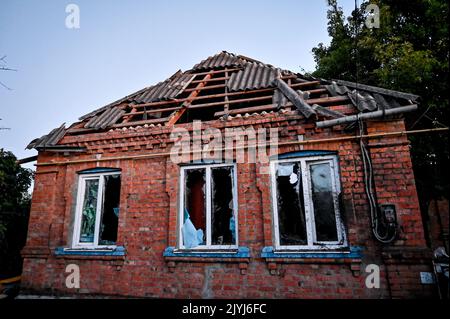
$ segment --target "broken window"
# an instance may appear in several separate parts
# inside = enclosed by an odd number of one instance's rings
[[[190,170],[186,170],[185,179],[185,194],[184,199],[185,203],[184,216],[183,237],[185,242],[185,245],[191,247],[206,244],[205,235],[206,237],[206,207],[205,203],[206,199],[205,189],[206,185],[205,176],[206,169],[192,169]]]
[[[296,249],[334,248],[343,245],[345,240],[340,218],[338,203],[339,182],[335,172],[336,160],[333,156],[305,158],[280,160],[272,163],[272,184],[274,212],[276,246],[283,248]]]
[[[220,167],[212,168],[211,171],[212,176],[211,181],[212,205],[211,219],[212,229],[212,245],[235,245],[235,221],[233,215],[233,196],[232,173],[232,167],[228,166],[229,167]]]
[[[121,183],[120,175],[104,175],[104,199],[103,204],[101,224],[100,226],[99,245],[113,245],[116,243],[117,239],[118,219],[119,215],[120,187]]]
[[[305,245],[307,242],[306,226],[302,184],[299,163],[280,163],[276,173],[276,183],[278,191],[277,199],[278,205],[278,223],[280,231],[280,245]]]
[[[108,173],[80,175],[80,180],[77,201],[75,226],[73,242],[73,247],[83,247],[90,248],[100,246],[104,247],[115,245],[117,238],[120,192],[120,174],[117,172],[106,174]]]
[[[192,167],[182,167],[181,172],[182,181],[181,197],[183,200],[181,214],[183,222],[181,226],[181,246],[188,249],[197,248],[232,248],[237,246],[237,229],[236,215],[234,166],[228,165],[216,164]]]
[[[329,163],[322,163],[320,164],[310,164],[309,169],[310,167],[311,188],[312,202],[315,214],[315,219],[316,239],[319,241],[338,241],[337,233],[336,220],[332,187],[331,182],[331,171]]]

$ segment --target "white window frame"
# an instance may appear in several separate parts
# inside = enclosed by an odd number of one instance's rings
[[[116,245],[98,245],[102,210],[105,189],[104,188],[104,182],[105,176],[117,175],[121,176],[120,171],[115,171],[113,172],[105,172],[79,175],[75,214],[74,228],[72,240],[72,248],[79,249],[93,249],[100,250],[105,249],[107,250],[116,248]],[[80,231],[82,219],[82,212],[84,200],[86,185],[86,180],[94,180],[99,179],[99,190],[97,194],[96,220],[95,222],[94,241],[91,243],[86,243],[80,242]]]
[[[236,164],[203,164],[201,165],[192,165],[180,167],[180,178],[179,185],[180,189],[179,194],[178,233],[178,250],[190,251],[193,250],[209,251],[228,250],[237,250],[239,245],[238,228],[238,211],[237,188],[237,179]],[[212,212],[211,205],[212,200],[211,187],[211,169],[219,167],[232,167],[232,172],[231,176],[232,180],[233,211],[235,222],[235,245],[212,245],[211,242],[212,238],[211,237],[211,216]],[[197,246],[192,248],[186,248],[183,243],[182,228],[184,220],[184,212],[185,182],[185,171],[193,169],[205,169],[205,173],[206,191],[205,195],[206,201],[206,244]]]
[[[273,219],[274,241],[275,251],[331,250],[341,249],[348,246],[345,230],[345,227],[342,220],[339,207],[339,196],[341,189],[338,167],[337,157],[333,155],[325,156],[295,157],[271,161],[270,165],[272,205]],[[307,239],[307,245],[281,245],[280,241],[278,211],[277,189],[276,182],[276,170],[279,163],[299,163],[302,180],[305,216]],[[338,241],[330,241],[323,242],[317,241],[315,225],[315,220],[314,207],[312,198],[310,172],[310,165],[329,163],[332,177],[331,179]]]

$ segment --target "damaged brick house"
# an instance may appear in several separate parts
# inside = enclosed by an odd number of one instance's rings
[[[432,272],[430,255],[426,247],[402,113],[416,110],[418,96],[354,83],[310,78],[243,56],[223,51],[202,61],[186,72],[178,71],[167,80],[141,90],[83,116],[68,128],[63,125],[28,145],[39,152],[27,243],[22,252],[24,259],[22,286],[23,290],[55,293],[188,298],[384,298],[432,296],[435,287],[421,283],[420,272]],[[209,158],[198,158],[192,146],[196,140],[183,140],[188,150],[179,162],[172,159],[173,147],[184,136],[172,137],[175,130],[194,136],[201,131],[200,145],[212,144],[211,134],[226,135],[227,129],[241,129],[242,143],[231,151],[231,158],[223,159],[227,148],[223,140],[216,141],[216,154]],[[66,267],[74,263],[80,268],[80,288],[66,288]],[[366,288],[367,265],[377,265],[380,270],[380,288]],[[268,161],[247,161],[251,147],[261,145]],[[269,133],[277,132],[275,150]],[[266,133],[251,137],[250,130]],[[238,160],[240,150],[244,155],[244,161]]]

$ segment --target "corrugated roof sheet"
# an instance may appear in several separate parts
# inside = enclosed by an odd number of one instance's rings
[[[288,101],[288,100],[284,94],[278,89],[277,88],[274,92],[272,99],[273,103],[274,106],[278,109],[284,108]]]
[[[274,87],[275,85],[273,82],[281,70],[262,64],[258,63],[247,63],[244,69],[232,74],[229,80],[227,85],[230,91],[236,91],[250,89],[257,89],[261,88]]]
[[[330,85],[325,85],[326,90],[327,89],[331,96],[343,96],[345,95],[349,97],[353,104],[360,112],[364,112],[394,108],[400,106],[400,103],[394,97],[389,94],[395,94],[395,91],[386,90],[380,89],[380,92],[386,93],[390,95],[375,93],[374,94],[374,90],[379,88],[367,86],[361,86],[362,89],[356,89],[350,90],[346,85],[340,85],[333,81]],[[366,88],[369,88],[372,92],[365,90]]]
[[[132,100],[138,103],[146,103],[169,99],[174,98],[182,92],[189,84],[191,82],[195,75],[186,73],[182,73],[180,70],[174,76],[147,89],[141,93],[132,98]]]
[[[42,137],[35,139],[28,144],[27,149],[31,149],[35,148],[36,149],[43,148],[56,145],[62,138],[64,135],[66,130],[65,129],[65,123],[64,123],[58,128],[56,128],[46,135],[43,135]]]
[[[197,64],[191,69],[196,70],[203,70],[212,69],[220,67],[235,66],[242,66],[246,64],[245,60],[234,54],[226,52],[227,51],[223,51],[213,56],[211,56]]]
[[[140,90],[98,109],[87,114],[79,118],[79,120],[83,120],[122,103],[134,101],[138,103],[147,103],[174,98],[183,91],[186,86],[191,82],[195,75],[187,73],[184,73],[179,70],[168,79],[157,84]]]
[[[95,110],[80,117],[79,120],[84,120],[101,112],[112,107],[120,104],[124,102],[130,101],[136,96],[148,89],[148,87],[147,87],[126,96],[109,104]]]
[[[139,90],[116,101],[85,115],[79,118],[84,122],[84,128],[97,129],[104,129],[116,123],[127,112],[119,105],[126,103],[148,103],[177,98],[194,79],[196,70],[213,70],[226,67],[239,68],[239,70],[233,71],[227,82],[228,91],[254,90],[266,88],[275,88],[272,99],[273,104],[278,108],[283,108],[290,100],[306,118],[316,113],[331,117],[343,117],[341,113],[330,110],[326,106],[316,105],[311,106],[307,102],[311,91],[296,90],[283,81],[289,79],[292,84],[315,80],[299,74],[295,74],[290,71],[280,69],[251,58],[223,51],[202,61],[186,72],[178,71],[168,79],[155,85]],[[416,95],[340,80],[327,81],[321,80],[314,83],[316,89],[326,88],[331,96],[346,96],[360,112],[364,112],[398,107],[405,104],[414,102],[420,97]],[[67,131],[63,125],[53,130],[48,134],[32,141],[26,148],[57,148],[62,146],[57,144]],[[223,87],[213,82],[224,75],[219,75],[210,82],[212,88]],[[330,96],[319,90],[311,94],[319,94],[326,99]],[[341,99],[333,99],[338,103],[344,103]],[[81,123],[78,123],[76,127],[80,127]],[[323,102],[329,104],[334,102]]]
[[[125,112],[126,111],[117,107],[113,107],[100,114],[102,115],[92,117],[86,124],[84,127],[87,128],[99,129],[103,129],[116,122]]]
[[[299,112],[307,118],[313,117],[316,116],[316,113],[308,103],[304,101],[303,96],[303,94],[301,95],[289,86],[286,82],[279,78],[276,78],[274,81],[277,86],[277,87],[286,97],[288,99],[294,104]]]

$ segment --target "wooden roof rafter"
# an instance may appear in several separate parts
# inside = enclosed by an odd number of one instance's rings
[[[201,90],[206,86],[208,82],[207,81],[212,78],[213,74],[209,73],[204,76],[204,77],[202,82],[198,83],[198,84],[195,89],[191,90],[185,90],[185,92],[191,92],[191,93],[183,103],[180,109],[173,112],[168,121],[166,124],[167,126],[171,126],[175,124],[181,117],[186,111],[188,107],[192,102],[195,97],[197,97]]]

